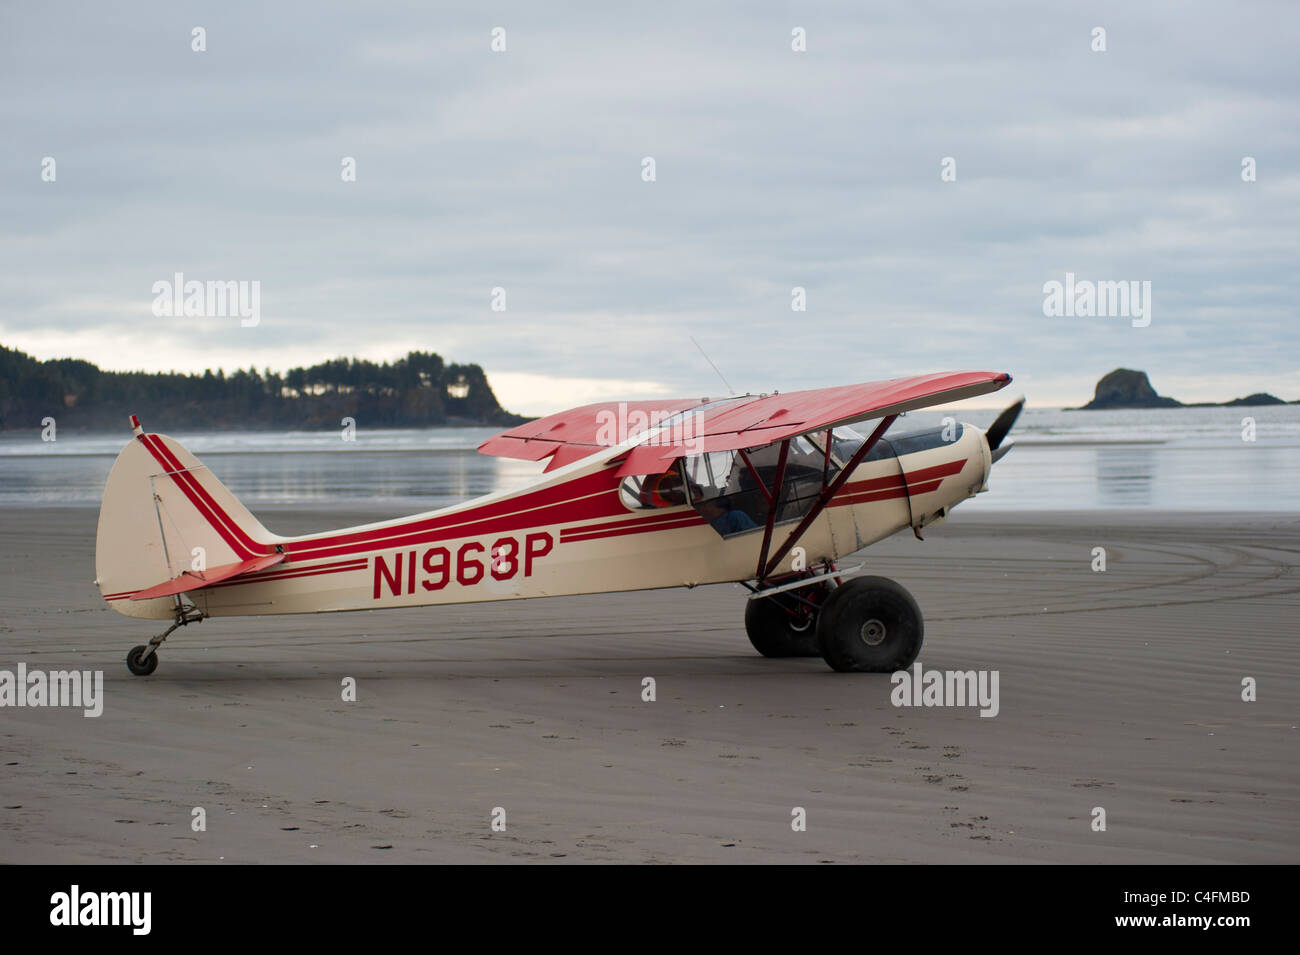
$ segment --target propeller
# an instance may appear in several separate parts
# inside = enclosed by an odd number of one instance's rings
[[[1025,400],[1023,396],[1001,412],[986,432],[986,438],[991,451],[997,451],[1018,418],[1024,406]],[[996,455],[994,459],[997,460],[1002,455]]]

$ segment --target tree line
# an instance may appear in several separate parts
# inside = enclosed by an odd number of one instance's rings
[[[138,414],[147,427],[184,428],[298,429],[339,428],[341,417],[352,416],[360,427],[418,427],[448,425],[486,425],[507,427],[527,420],[502,410],[479,364],[446,364],[437,353],[414,351],[389,364],[342,357],[280,374],[269,369],[208,370],[200,374],[107,371],[80,359],[37,360],[23,352],[0,346],[0,430],[40,428],[45,417],[53,417],[60,428],[114,430],[126,427],[129,414]]]

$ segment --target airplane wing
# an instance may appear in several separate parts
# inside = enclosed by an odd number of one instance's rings
[[[478,450],[485,454],[539,461],[550,456],[549,471],[620,443],[653,427],[649,415],[670,416],[695,411],[689,426],[681,430],[692,439],[686,444],[644,444],[633,449],[620,468],[619,475],[658,473],[667,469],[674,458],[689,454],[759,447],[791,437],[861,420],[882,417],[993,392],[1011,383],[1010,374],[981,371],[950,372],[789,393],[715,400],[703,399],[598,403],[571,409],[507,430],[480,445]]]
[[[605,447],[611,447],[647,430],[652,416],[670,416],[697,407],[708,405],[709,399],[669,399],[589,404],[535,420],[500,433],[479,446],[478,451],[483,454],[537,461],[553,455],[547,471],[587,456]]]
[[[202,571],[187,571],[171,580],[132,594],[129,599],[134,601],[150,599],[198,590],[237,576],[266,568],[284,561],[286,556],[284,553],[276,553],[242,561],[234,562]]]

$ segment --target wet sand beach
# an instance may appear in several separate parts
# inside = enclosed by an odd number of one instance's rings
[[[773,862],[1294,863],[1300,860],[1300,648],[1300,514],[958,511],[923,542],[900,535],[852,558],[910,588],[926,614],[925,669],[999,671],[999,714],[983,719],[975,707],[895,708],[888,675],[837,675],[818,659],[768,660],[754,654],[743,631],[744,590],[731,586],[383,612],[210,620],[173,633],[151,678],[130,676],[123,655],[159,628],[109,611],[92,584],[95,511],[89,508],[0,509],[0,667],[104,670],[103,716],[56,708],[0,708],[0,862]],[[271,529],[293,534],[376,518],[372,511],[260,510]],[[1242,678],[1258,680],[1258,701],[1242,702]],[[1106,547],[1107,571],[1092,571],[1092,548]],[[341,701],[341,680],[356,679],[357,702]],[[191,830],[193,808],[206,810],[206,832]],[[643,678],[654,677],[657,700],[642,702]],[[1106,832],[1092,831],[1093,808],[1105,809]],[[791,830],[794,808],[806,811],[807,831]],[[496,808],[505,809],[505,832],[490,828]]]

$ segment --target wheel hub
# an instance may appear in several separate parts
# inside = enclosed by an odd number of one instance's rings
[[[887,629],[884,623],[876,618],[871,618],[863,623],[860,630],[860,637],[867,646],[877,646],[885,641],[887,634]]]

